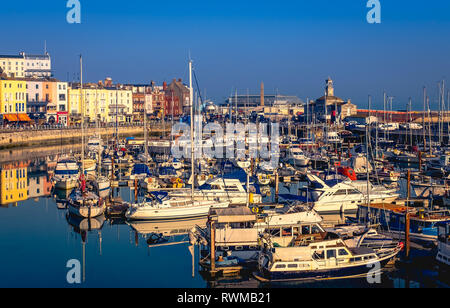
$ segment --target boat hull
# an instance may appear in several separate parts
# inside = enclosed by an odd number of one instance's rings
[[[57,180],[55,183],[55,188],[58,189],[64,190],[68,190],[76,188],[78,184],[78,180],[76,179],[66,179],[64,180]]]
[[[70,213],[77,216],[85,218],[91,218],[96,217],[102,215],[105,211],[105,206],[77,206],[70,204],[69,205],[69,213]]]
[[[145,209],[140,209],[136,210],[130,209],[126,214],[126,218],[130,220],[164,220],[194,218],[204,217],[208,215],[210,209],[214,207],[227,207],[229,203],[210,203],[210,204],[199,206],[195,206],[172,208],[157,208],[149,207]]]
[[[395,249],[389,254],[375,261],[356,265],[336,267],[332,268],[328,267],[327,268],[310,270],[292,271],[271,271],[266,268],[260,269],[260,275],[255,274],[255,278],[261,281],[280,282],[298,281],[319,280],[345,279],[352,278],[372,277],[376,274],[380,274],[382,270],[389,262],[393,261],[400,251],[400,248]],[[378,262],[380,266],[377,271],[373,266]]]

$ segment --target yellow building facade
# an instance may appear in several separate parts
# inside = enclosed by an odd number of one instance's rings
[[[0,179],[0,204],[5,205],[18,202],[23,201],[28,199],[28,177],[27,168],[29,164],[22,162],[18,163],[8,164],[1,166]]]
[[[121,124],[127,122],[132,116],[132,91],[112,88],[92,87],[88,86],[83,88],[83,97],[84,113],[86,121],[94,122],[97,120],[104,123],[116,122],[115,114],[118,113],[118,120]],[[82,107],[81,99],[80,98],[81,92],[79,88],[73,88],[69,87],[68,93],[69,111],[72,117],[81,119]]]
[[[14,121],[13,117],[17,119],[17,115],[22,114],[26,114],[26,81],[17,79],[0,78],[0,113],[10,121]]]

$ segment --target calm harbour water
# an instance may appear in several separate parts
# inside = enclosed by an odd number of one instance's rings
[[[261,285],[250,277],[246,277],[209,282],[200,275],[198,265],[198,248],[195,249],[195,259],[193,263],[188,243],[183,243],[158,247],[148,247],[144,235],[136,232],[134,228],[122,221],[104,220],[99,219],[89,225],[87,221],[75,221],[66,217],[66,210],[58,208],[54,197],[49,189],[47,173],[52,167],[51,159],[42,159],[38,161],[9,162],[2,165],[2,195],[6,186],[11,184],[3,175],[3,171],[26,170],[26,187],[21,187],[27,194],[22,197],[20,191],[14,191],[13,199],[8,202],[2,198],[0,213],[0,287],[168,287],[172,288],[237,287],[265,287],[271,285]],[[422,251],[412,251],[414,264],[401,266],[382,275],[382,284],[369,284],[363,279],[283,285],[290,287],[448,287],[448,275],[438,269],[431,256],[424,256]],[[83,245],[85,249],[84,281],[76,286],[67,283],[66,276],[69,269],[65,266],[68,260],[76,259],[83,263]],[[158,230],[176,233],[187,226],[185,224],[166,224],[158,225],[154,223],[135,227],[141,230]],[[119,191],[123,199],[128,201],[132,200],[134,193],[125,187]],[[183,242],[188,240],[187,234],[170,237],[170,242]],[[324,218],[333,221],[343,220],[341,215]],[[287,192],[290,188],[282,186],[280,193]],[[79,229],[92,228],[85,233]]]

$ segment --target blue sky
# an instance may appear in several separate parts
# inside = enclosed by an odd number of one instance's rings
[[[349,98],[361,108],[367,107],[367,96],[372,94],[375,107],[382,108],[382,90],[394,97],[394,109],[405,109],[410,96],[416,109],[422,109],[422,87],[427,86],[433,104],[437,105],[437,82],[446,78],[450,90],[450,39],[450,0],[421,1],[415,0],[382,0],[382,24],[374,25],[366,23],[366,0],[278,1],[214,1],[177,1],[130,0],[126,1],[80,0],[82,8],[81,24],[67,24],[66,19],[66,0],[24,1],[3,0],[0,6],[0,19],[4,28],[0,48],[0,54],[25,52],[34,53],[43,51],[45,39],[52,57],[56,77],[63,80],[72,80],[78,73],[78,55],[82,53],[85,60],[85,79],[95,82],[108,76],[119,82],[140,83],[170,81],[174,78],[188,79],[187,63],[189,51],[193,59],[201,89],[216,102],[221,102],[237,89],[239,93],[259,93],[260,82],[264,80],[266,92],[297,95],[304,100],[323,95],[325,79],[330,75],[335,81],[336,95],[345,99]]]

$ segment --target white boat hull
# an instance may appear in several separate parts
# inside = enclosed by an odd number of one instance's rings
[[[345,200],[325,202],[314,202],[314,210],[320,213],[336,213],[353,212],[358,210],[358,205],[364,205],[367,203],[367,199],[354,200],[348,199],[350,200]],[[371,203],[390,203],[398,199],[398,195],[390,197],[387,196],[382,198],[377,198],[371,199]]]
[[[149,206],[141,207],[136,210],[136,208],[132,208],[128,210],[126,214],[126,218],[130,220],[161,220],[180,219],[202,217],[207,216],[211,208],[222,207],[227,207],[229,203],[223,203],[211,202],[203,205],[196,205],[192,206],[180,207],[160,208]]]
[[[88,218],[96,217],[99,216],[103,214],[105,210],[105,206],[80,206],[80,207],[69,204],[69,212],[74,215],[81,217]]]

